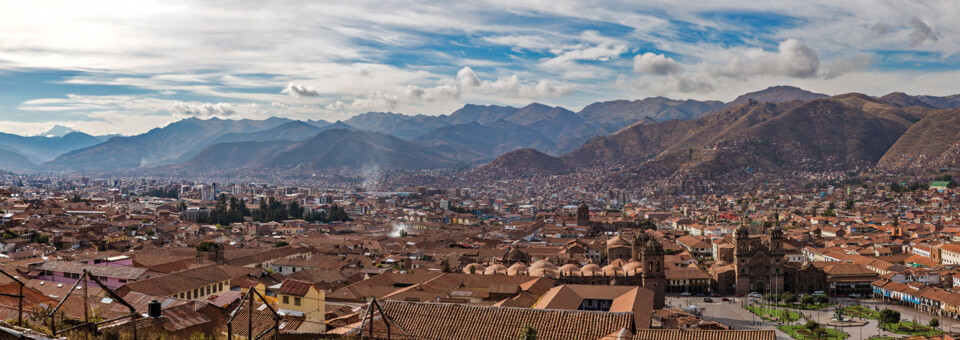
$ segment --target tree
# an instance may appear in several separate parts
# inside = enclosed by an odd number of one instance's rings
[[[801,299],[801,303],[805,305],[811,305],[815,304],[815,300],[813,296],[809,295],[803,295]]]
[[[275,244],[275,248],[278,248],[283,247],[289,245],[289,243],[285,241],[279,241]]]
[[[894,310],[888,309],[884,309],[880,311],[878,320],[881,325],[888,324],[894,324],[899,323],[901,316],[899,312]]]
[[[791,292],[787,291],[789,292],[784,292],[781,296],[782,300],[788,303],[794,303],[798,300],[797,299],[796,295]]]
[[[399,237],[404,238],[408,236],[408,234],[405,229],[401,229],[399,232]]]
[[[448,261],[446,259],[442,261],[441,266],[441,271],[444,273],[450,273],[451,271],[451,269]]]
[[[524,325],[521,329],[519,333],[519,339],[522,340],[536,340],[537,338],[537,333],[535,329],[528,325]]]
[[[824,295],[820,295],[816,297],[816,303],[821,305],[828,304],[829,302],[829,297],[828,297]]]
[[[937,318],[933,318],[929,321],[928,325],[929,327],[934,328],[938,328],[940,324],[939,320]]]

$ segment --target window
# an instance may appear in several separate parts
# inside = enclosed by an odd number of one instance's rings
[[[289,296],[284,295],[283,298],[283,303],[285,304],[289,304]]]
[[[122,283],[127,283],[127,280],[125,279],[119,279],[119,282]]]
[[[218,285],[218,291],[222,291],[223,289],[223,282],[220,282]]]
[[[206,289],[206,293],[207,295],[211,294],[211,292],[212,286],[207,286]]]
[[[294,298],[294,303],[296,306],[300,306],[301,304],[301,298],[297,297]]]
[[[198,291],[198,289],[194,289],[193,292],[193,297],[195,298],[199,296]]]

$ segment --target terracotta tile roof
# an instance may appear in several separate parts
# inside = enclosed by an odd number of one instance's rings
[[[297,296],[305,296],[308,292],[311,284],[307,282],[293,279],[285,279],[282,283],[279,289],[277,293]]]
[[[642,330],[638,330],[636,334],[630,334],[625,330],[620,330],[606,335],[600,340],[709,340],[776,340],[776,334],[774,330],[700,330],[696,331],[674,330],[653,330],[646,329]]]
[[[516,339],[522,326],[529,326],[537,330],[537,339],[594,340],[623,328],[632,329],[633,313],[627,312],[620,313],[529,309],[519,308],[474,306],[439,303],[415,303],[396,301],[379,301],[384,313],[391,322],[390,332],[391,338],[404,339]],[[378,312],[374,317],[373,328],[374,338],[387,338],[387,329]],[[330,334],[358,334],[362,321],[332,330]],[[363,330],[366,335],[369,328],[364,327]]]

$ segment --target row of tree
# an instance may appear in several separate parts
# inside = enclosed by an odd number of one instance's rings
[[[141,194],[141,196],[155,197],[162,198],[171,198],[175,199],[179,198],[179,190],[175,187],[165,188],[157,188],[149,190]]]
[[[331,208],[329,212],[317,211],[306,213],[304,208],[295,201],[288,204],[283,203],[273,197],[260,200],[258,208],[250,210],[244,202],[235,197],[227,198],[225,194],[220,194],[213,210],[200,213],[197,218],[198,223],[227,225],[237,222],[243,222],[246,216],[257,222],[279,222],[291,219],[302,219],[312,222],[320,222],[327,223],[337,221],[350,221],[351,219],[344,208],[336,205]]]

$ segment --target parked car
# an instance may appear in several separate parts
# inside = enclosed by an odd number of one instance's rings
[[[827,294],[823,291],[816,291],[811,295],[816,296],[824,296]]]
[[[857,293],[852,293],[848,295],[850,296],[848,297],[853,298],[860,298],[863,296]]]
[[[756,292],[751,292],[748,296],[752,298],[754,298],[758,299],[762,298],[762,295]]]
[[[730,301],[730,299],[726,297],[722,297],[721,300],[722,301],[726,302],[729,301]]]
[[[708,297],[704,297],[703,300],[703,302],[707,303],[711,303],[714,302],[712,298]]]
[[[688,292],[684,292],[679,295],[683,296],[691,296],[692,294]]]
[[[736,297],[744,297],[744,294],[740,293],[736,294]]]

